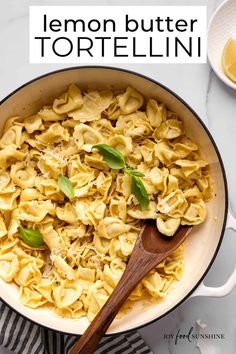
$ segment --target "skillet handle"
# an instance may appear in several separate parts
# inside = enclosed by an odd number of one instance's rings
[[[230,293],[236,285],[236,267],[235,267],[231,275],[228,279],[225,284],[219,287],[208,287],[203,284],[205,283],[201,283],[201,284],[197,289],[191,296],[191,297],[200,296],[223,297]],[[236,233],[236,220],[233,216],[231,212],[229,210],[228,215],[228,217],[226,227],[226,229],[231,229],[235,231]]]

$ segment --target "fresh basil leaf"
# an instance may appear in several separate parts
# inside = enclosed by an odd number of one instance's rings
[[[138,177],[142,177],[145,175],[143,173],[137,170],[133,170],[132,173],[133,175]]]
[[[29,246],[35,248],[37,248],[43,246],[44,242],[41,234],[38,230],[30,229],[25,228],[19,225],[20,233],[24,242],[25,243]]]
[[[63,175],[59,175],[58,182],[59,189],[70,199],[74,198],[75,194],[75,192],[71,182],[67,177]]]
[[[124,168],[124,172],[129,175],[132,176],[142,177],[145,175],[137,170],[134,170],[134,169],[128,166],[129,167]]]
[[[113,148],[106,144],[98,144],[93,146],[92,145],[92,149],[98,149],[99,151],[103,156],[103,158],[108,165],[111,169],[115,169],[119,170],[120,169],[125,168],[125,162],[124,157],[119,151],[114,148]]]
[[[148,194],[144,185],[140,178],[134,175],[132,176],[131,189],[132,193],[134,194],[138,201],[142,210],[148,209],[147,208],[149,204],[149,199]]]

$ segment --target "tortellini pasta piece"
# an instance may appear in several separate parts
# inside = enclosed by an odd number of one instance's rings
[[[132,140],[130,137],[126,137],[122,135],[119,135],[115,134],[114,136],[110,137],[110,139],[108,141],[108,145],[109,145],[121,152],[124,156],[128,156],[131,152],[133,148],[132,144]]]
[[[24,119],[24,126],[27,132],[27,133],[31,134],[32,133],[39,130],[43,130],[45,129],[43,124],[42,119],[39,115],[34,115],[28,118]]]
[[[129,232],[125,234],[119,236],[120,246],[121,251],[124,256],[126,257],[130,256],[133,250],[138,234],[134,232]]]
[[[56,214],[59,219],[65,221],[70,224],[76,223],[77,221],[77,216],[75,208],[72,204],[68,203],[66,203],[62,208],[58,207],[56,209]]]
[[[164,165],[168,167],[170,165],[176,160],[178,159],[178,155],[177,154],[167,142],[162,140],[158,142],[157,142],[154,149],[155,149],[155,153],[158,158]]]
[[[14,240],[8,240],[7,238],[3,238],[1,239],[0,240],[0,246],[1,244],[0,251],[0,255],[2,255],[8,253],[13,250],[19,241],[19,240],[15,238]]]
[[[33,166],[28,165],[28,166],[23,162],[16,162],[15,164],[11,166],[11,170],[10,175],[12,179],[12,180],[15,184],[16,185],[22,188],[30,188],[34,187],[35,183],[35,179],[37,175],[37,173],[34,168]]]
[[[159,198],[159,202],[157,206],[157,208],[159,212],[175,218],[178,218],[183,216],[186,209],[187,209],[188,205],[187,201],[182,191],[183,190],[177,189],[179,190],[174,191],[165,197],[163,198]]]
[[[61,114],[67,113],[77,109],[81,107],[83,104],[83,100],[81,92],[79,88],[75,84],[71,84],[68,89],[68,91],[62,94],[59,98],[54,100],[53,105],[53,109],[56,113]]]
[[[94,121],[93,120],[90,124],[90,128],[91,127],[97,131],[106,139],[108,139],[110,136],[115,134],[115,127],[113,127],[111,123],[108,119],[102,118],[101,119]]]
[[[90,182],[90,183],[82,187],[78,188],[75,189],[75,197],[79,197],[77,198],[83,197],[94,194],[96,192],[94,191],[95,190],[91,191],[93,186],[93,182]]]
[[[31,308],[37,308],[43,305],[47,302],[47,299],[42,296],[38,291],[30,289],[31,288],[21,286],[20,289],[20,300],[22,304]]]
[[[79,284],[83,287],[82,288],[87,290],[95,281],[96,276],[96,272],[95,269],[94,269],[79,267],[77,271],[77,276]]]
[[[0,155],[1,167],[4,171],[16,161],[22,161],[25,159],[27,152],[22,150],[21,151],[16,149],[14,146],[9,145],[7,146],[1,150],[0,151]]]
[[[141,299],[143,295],[143,287],[142,283],[139,283],[131,294],[128,298],[128,299],[132,301],[136,301]]]
[[[119,281],[125,269],[125,263],[123,262],[118,258],[111,260],[110,266],[109,266],[106,264],[105,263],[103,274],[103,280],[107,282],[112,288],[116,288],[115,287]]]
[[[136,219],[155,219],[157,218],[156,203],[151,201],[149,204],[149,205],[148,209],[141,211],[143,210],[140,210],[139,206],[135,206],[129,207],[127,213],[132,217]]]
[[[121,245],[120,240],[116,237],[109,240],[111,241],[110,244],[109,252],[110,260],[112,260],[118,258],[119,258],[125,261],[127,260],[127,257],[123,255],[122,251],[121,250]]]
[[[26,287],[33,283],[39,282],[41,278],[41,274],[40,269],[43,265],[45,263],[41,260],[34,257],[28,257],[30,258],[20,260],[18,273],[16,274],[14,278],[15,280],[18,284]]]
[[[74,138],[72,137],[70,137],[68,142],[62,141],[60,145],[61,145],[61,149],[60,154],[62,159],[65,158],[71,157],[75,155],[76,154],[78,154],[80,150],[79,150],[78,146],[74,144]]]
[[[123,132],[123,134],[127,135],[133,138],[138,137],[146,136],[150,134],[152,130],[152,128],[148,121],[145,113],[143,112],[137,111],[139,112],[128,114],[130,115],[121,115],[118,119],[116,123],[116,128],[118,133]]]
[[[156,158],[154,150],[155,144],[153,141],[147,139],[145,142],[146,143],[141,144],[139,148],[140,148],[140,153],[142,154],[143,160],[143,162],[144,160],[146,165],[152,165],[157,166],[158,164],[158,159]]]
[[[139,146],[135,146],[137,147],[134,147],[130,155],[128,156],[127,156],[126,160],[128,165],[132,167],[134,167],[138,165],[142,161],[143,157],[140,151],[140,150]]]
[[[0,277],[6,282],[10,282],[13,280],[19,269],[19,264],[18,257],[12,252],[11,252],[4,254],[0,255]]]
[[[142,281],[142,283],[145,288],[151,295],[153,297],[159,299],[157,298],[163,297],[164,293],[163,289],[166,281],[166,279],[161,277],[161,275],[156,272],[154,272],[149,275],[145,277]]]
[[[54,214],[55,212],[54,206],[52,202],[49,200],[45,200],[47,201],[37,201],[21,202],[18,207],[19,208],[15,209],[15,215],[18,219],[23,220],[35,222],[41,222],[48,213],[50,214]]]
[[[158,142],[158,139],[173,139],[178,137],[184,134],[183,126],[183,122],[176,119],[169,119],[161,123],[161,125],[157,128],[156,129],[153,134],[154,140],[155,138]]]
[[[185,159],[186,160],[178,160],[174,163],[179,166],[180,166],[184,175],[188,178],[201,177],[201,173],[200,169],[207,166],[207,162],[206,162],[202,160],[193,161]]]
[[[38,292],[46,299],[47,299],[48,302],[53,303],[52,292],[52,280],[48,279],[41,279],[39,283],[38,284],[34,286],[37,291]]]
[[[0,140],[0,148],[3,148],[7,146],[12,146],[20,149],[22,137],[22,126],[18,125],[17,125],[9,128],[4,134]]]
[[[185,176],[182,171],[181,168],[175,167],[171,167],[170,170],[170,174],[178,179],[178,182],[179,188],[183,190],[188,188],[192,188],[194,186],[195,182],[196,181],[192,179]]]
[[[74,240],[78,238],[83,238],[86,234],[86,226],[77,220],[77,223],[75,223],[71,225],[62,226],[62,227],[57,229],[57,231],[60,235],[62,239],[64,236],[72,240]]]
[[[20,221],[19,219],[15,217],[15,211],[14,209],[11,213],[10,221],[9,222],[8,226],[8,230],[7,234],[10,240],[14,239],[13,238],[13,234],[14,236],[18,231],[18,229],[20,225]]]
[[[52,196],[59,192],[59,189],[58,184],[56,180],[52,178],[45,178],[42,176],[37,176],[35,179],[35,186],[41,194],[45,195],[46,196],[50,196],[51,199],[52,197]]]
[[[38,168],[45,177],[52,177],[57,180],[60,174],[64,174],[64,171],[66,166],[66,162],[61,157],[56,154],[47,151],[44,155],[41,155],[37,164]]]
[[[153,99],[149,99],[146,108],[146,113],[149,121],[152,127],[158,128],[161,124],[164,119],[165,121],[165,115],[163,118],[163,109],[162,111],[160,106],[159,108],[157,101]]]
[[[164,167],[161,169],[154,167],[150,172],[149,177],[152,183],[161,191],[162,191],[162,196],[163,196],[167,195],[176,190],[179,189],[179,182],[178,178],[171,174],[170,174],[168,169]]]
[[[184,191],[184,195],[188,202],[189,204],[189,202],[198,200],[202,199],[202,194],[199,189],[195,184],[193,188],[190,188]]]
[[[65,308],[71,305],[77,301],[79,299],[82,292],[82,288],[80,284],[76,281],[68,280],[62,280],[60,285],[56,286],[56,284],[53,288],[53,296],[55,300],[55,303],[58,308]]]
[[[0,213],[0,238],[4,237],[7,233],[7,231],[3,215]]]
[[[180,280],[183,275],[183,261],[182,257],[179,259],[172,259],[171,257],[170,261],[167,260],[164,268],[165,274],[167,274],[174,277],[176,280]]]
[[[159,216],[161,217],[157,217],[156,222],[157,227],[160,233],[161,233],[167,236],[172,236],[175,234],[179,227],[180,226],[181,218],[163,217]]]
[[[16,189],[16,187],[11,179],[9,172],[5,171],[4,172],[0,172],[0,194],[6,194],[13,193]]]
[[[110,199],[109,209],[111,216],[120,218],[125,224],[127,217],[127,208],[126,201],[124,197],[117,197],[117,199],[115,198]]]
[[[129,176],[125,174],[118,174],[116,181],[116,188],[118,192],[122,194],[125,198],[126,199],[130,196],[131,192],[131,180],[130,176]]]
[[[155,167],[151,169],[149,173],[149,177],[152,184],[156,186],[159,190],[163,191],[165,188],[167,183],[167,179],[169,174],[168,168],[167,170],[165,167],[161,169],[157,167]]]
[[[59,114],[54,111],[51,106],[46,106],[42,108],[37,114],[42,120],[44,122],[54,122],[61,121],[65,119],[65,115],[63,114]]]
[[[103,113],[107,118],[111,120],[115,120],[120,116],[121,112],[119,107],[117,98],[114,98],[113,102],[110,105]]]
[[[53,229],[52,223],[49,222],[49,223],[42,224],[40,227],[40,231],[42,235],[44,241],[47,245],[50,250],[52,251],[58,249],[60,246],[61,241],[57,231]]]
[[[20,194],[20,189],[16,189],[16,191],[12,193],[9,193],[0,195],[0,210],[12,210],[16,208],[17,202],[16,203],[17,198]]]
[[[106,175],[102,172],[101,171],[98,175],[98,176],[94,182],[94,183],[96,186],[96,190],[106,199],[107,196],[112,183],[112,176],[108,175]]]
[[[88,90],[88,91],[83,97],[83,106],[80,108],[68,113],[68,116],[73,118],[74,120],[79,121],[82,123],[86,122],[90,122],[95,120],[99,120],[101,117],[102,112],[106,110],[112,102],[113,98],[112,92],[108,90],[99,91],[93,90]]]
[[[82,124],[76,126],[74,129],[73,137],[75,141],[75,143],[80,150],[82,149],[88,152],[90,152],[93,145],[98,144],[103,142],[103,138],[100,133],[99,133],[94,129],[87,125],[80,123]]]
[[[170,174],[168,174],[168,176],[165,182],[164,188],[162,194],[163,196],[168,195],[173,192],[179,189],[179,185],[177,177],[173,176]]]
[[[106,217],[102,219],[96,228],[97,234],[102,237],[110,239],[118,236],[129,231],[131,226],[124,223],[119,219],[114,217]]]
[[[94,172],[90,170],[89,167],[82,163],[82,162],[79,155],[74,155],[76,156],[71,157],[68,162],[67,169],[69,179],[70,178],[78,174],[83,173],[86,175],[87,173]]]
[[[120,108],[121,113],[124,114],[129,114],[135,112],[142,106],[144,101],[143,96],[136,91],[131,87],[128,87],[125,92],[124,94],[120,95],[117,97],[118,101],[118,104]]]
[[[57,271],[62,277],[67,279],[70,280],[74,280],[75,278],[75,272],[67,263],[61,256],[56,255],[52,257],[52,259],[53,263]]]
[[[104,305],[108,298],[108,293],[104,290],[102,281],[98,280],[94,284],[90,286],[88,290],[88,294],[85,302],[84,305],[87,310],[87,316],[90,321],[94,320],[93,319],[101,308]]]
[[[211,198],[212,194],[212,184],[211,180],[209,176],[205,176],[203,175],[202,177],[197,179],[196,182],[196,183],[202,194],[205,201],[207,201]]]
[[[9,130],[12,126],[20,126],[22,125],[21,120],[22,122],[22,118],[19,116],[14,116],[9,118],[8,118],[5,123],[3,131],[3,134]]]
[[[63,140],[67,142],[69,141],[69,134],[68,130],[63,127],[62,127],[60,123],[53,123],[48,129],[39,135],[36,135],[36,139],[42,144],[45,145],[49,144],[58,143],[62,141]]]
[[[181,224],[186,225],[196,225],[201,223],[205,220],[207,212],[206,211],[206,207],[205,203],[201,200],[196,202],[191,203],[185,212],[185,213],[181,221]]]
[[[104,161],[102,155],[96,152],[93,152],[92,155],[86,155],[84,159],[84,163],[85,162],[87,166],[95,168],[99,170],[106,171],[108,170],[108,166],[106,162]]]
[[[173,147],[173,151],[178,155],[178,157],[182,159],[188,156],[191,152],[196,151],[198,150],[198,146],[187,137],[186,136],[182,136],[168,143]]]
[[[108,239],[99,235],[95,232],[94,235],[93,242],[96,248],[99,253],[105,255],[109,251],[111,243],[111,239]]]
[[[64,308],[55,308],[56,312],[59,316],[65,317],[69,317],[73,319],[77,319],[86,316],[86,313],[83,308],[83,304],[82,301],[78,300],[68,307]]]
[[[101,201],[96,201],[96,200],[92,202],[87,200],[86,198],[82,199],[81,199],[76,202],[76,210],[77,216],[80,221],[86,225],[97,225],[99,221],[103,219],[105,212],[106,204]]]

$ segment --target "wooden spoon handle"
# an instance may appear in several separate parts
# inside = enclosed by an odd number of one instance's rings
[[[94,352],[99,342],[106,332],[118,312],[122,305],[143,277],[157,264],[161,261],[163,257],[159,257],[156,255],[152,255],[148,252],[145,252],[143,248],[138,246],[136,242],[136,245],[125,271],[113,292],[105,304],[95,318],[91,323],[81,338],[75,344],[69,354],[90,354]]]

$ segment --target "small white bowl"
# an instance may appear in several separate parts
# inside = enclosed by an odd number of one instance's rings
[[[210,64],[217,75],[225,84],[234,89],[236,89],[236,83],[232,82],[225,74],[221,65],[221,58],[224,47],[227,41],[231,37],[236,38],[236,0],[226,0],[219,6],[213,14],[210,20],[208,28],[208,57]]]

